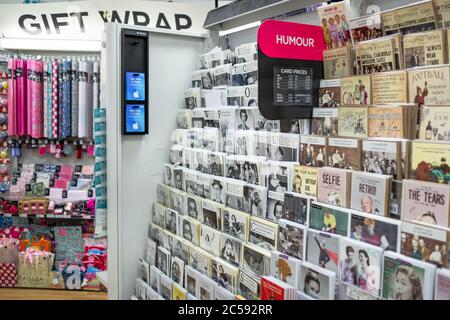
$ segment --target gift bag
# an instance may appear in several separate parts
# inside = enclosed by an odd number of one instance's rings
[[[74,262],[81,262],[83,256],[84,250],[84,245],[82,237],[82,231],[80,226],[67,226],[63,227],[55,227],[54,230],[55,242],[56,246],[55,251],[55,260],[58,262],[64,261],[69,263]]]
[[[16,287],[17,285],[17,268],[15,264],[13,263],[0,263],[0,287]]]
[[[19,250],[24,252],[27,248],[31,248],[40,251],[44,251],[51,252],[51,242],[47,240],[43,239],[34,241],[26,240],[20,240]]]
[[[18,250],[19,240],[12,238],[1,238],[0,241],[0,264],[17,264],[18,254]]]
[[[87,268],[92,267],[99,270],[100,271],[105,271],[106,269],[107,256],[106,252],[106,248],[103,246],[96,246],[86,245],[84,252],[85,251],[83,258],[83,265]]]
[[[64,280],[64,285],[65,289],[72,290],[79,290],[83,287],[82,286],[85,276],[86,269],[82,266],[80,266],[71,264],[69,265],[59,267],[62,269],[61,274]]]
[[[29,230],[28,228],[20,227],[10,227],[12,228],[8,228],[0,229],[0,237],[5,238],[9,238],[20,239],[22,234],[25,233],[29,232]]]
[[[51,271],[49,277],[49,283],[48,288],[53,289],[65,289],[64,279],[59,271]]]
[[[20,252],[18,259],[18,287],[35,288],[47,288],[49,281],[54,260],[54,254],[47,252],[43,251],[39,251],[29,248],[24,252]]]
[[[54,238],[53,232],[52,228],[46,225],[32,224],[29,226],[30,230],[31,238],[34,239],[40,239],[53,240]]]
[[[99,280],[98,280],[96,276],[96,272],[90,272],[89,268],[85,273],[85,277],[82,284],[82,288],[83,290],[94,291],[100,291],[102,288],[103,287]]]

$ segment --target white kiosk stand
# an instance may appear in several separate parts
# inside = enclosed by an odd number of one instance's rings
[[[107,168],[108,190],[108,294],[110,299],[127,299],[133,295],[135,279],[138,273],[137,262],[140,257],[144,257],[147,240],[147,228],[153,203],[156,199],[156,182],[163,180],[163,168],[168,159],[171,132],[176,128],[176,112],[184,107],[184,91],[190,86],[192,70],[196,69],[198,58],[202,52],[203,38],[187,37],[175,31],[162,32],[158,30],[107,23],[105,31],[103,76],[105,85],[102,89],[101,97],[107,109]],[[149,134],[137,136],[122,136],[121,64],[121,28],[146,31],[150,32],[149,39],[148,89],[149,113]]]

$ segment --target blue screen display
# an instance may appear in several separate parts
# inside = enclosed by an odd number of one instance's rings
[[[144,105],[138,104],[127,104],[126,107],[126,132],[129,133],[144,133],[145,131],[145,109]]]
[[[145,99],[145,73],[127,72],[126,73],[126,100],[133,101],[144,101]]]

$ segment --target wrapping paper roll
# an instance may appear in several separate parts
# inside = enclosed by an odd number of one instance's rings
[[[66,139],[71,136],[71,61],[67,60],[63,61],[62,80],[62,102],[60,105],[60,138]]]
[[[43,115],[43,119],[42,125],[43,129],[42,133],[42,137],[47,137],[48,127],[48,81],[49,75],[47,71],[47,67],[48,61],[44,61],[43,64],[42,82],[43,90],[43,106],[42,104],[43,110],[42,108]]]
[[[100,107],[100,61],[72,61],[68,59],[50,59],[43,61],[39,59],[25,59],[9,58],[8,63],[8,135],[13,136],[28,136],[33,138],[64,139],[71,137],[93,138],[93,110]]]
[[[17,118],[17,134],[23,136],[27,134],[27,116],[26,112],[27,104],[26,96],[27,92],[27,62],[22,59],[16,59],[16,72],[15,85]]]
[[[31,107],[29,111],[29,116],[28,118],[30,131],[29,133],[32,138],[41,138],[43,135],[43,86],[42,82],[43,62],[41,61],[33,61],[32,67],[31,78]]]
[[[28,60],[26,61],[27,65],[27,69],[26,78],[27,83],[26,98],[26,135],[31,135],[32,119],[31,121],[32,115],[32,93],[33,74],[35,73],[34,68],[35,70],[35,61],[33,60]]]
[[[100,83],[100,62],[96,60],[96,61],[93,62],[93,108],[99,108],[100,106],[100,99],[99,101],[100,95],[99,85]]]
[[[78,61],[74,60],[73,62],[72,60],[72,68],[71,91],[71,136],[75,138],[78,134],[78,114],[79,92],[79,81],[78,77],[79,65]]]
[[[51,138],[58,138],[58,84],[58,61],[54,60],[53,62],[52,60],[52,127]]]
[[[63,108],[64,98],[63,77],[63,62],[60,60],[58,63],[58,138],[62,138],[62,133],[63,125],[62,127],[63,119]]]
[[[78,136],[81,138],[92,138],[93,105],[93,88],[92,84],[93,64],[91,61],[80,61],[79,64],[80,75],[79,88],[79,98],[78,131]]]
[[[50,139],[53,137],[52,129],[53,119],[53,64],[52,60],[48,60],[50,61],[47,61],[47,72],[48,76],[47,83],[47,126],[46,137]]]
[[[15,80],[15,68],[16,62],[14,58],[9,58],[7,66],[9,75],[8,82],[8,135],[13,136],[17,135],[17,110],[16,103]]]

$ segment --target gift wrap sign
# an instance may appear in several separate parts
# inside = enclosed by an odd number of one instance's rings
[[[323,76],[323,52],[326,48],[321,27],[317,26],[273,20],[266,20],[260,26],[257,37],[258,45],[258,74],[259,108],[262,115],[269,120],[294,119],[308,119],[312,117],[312,108],[318,105],[320,80]]]

